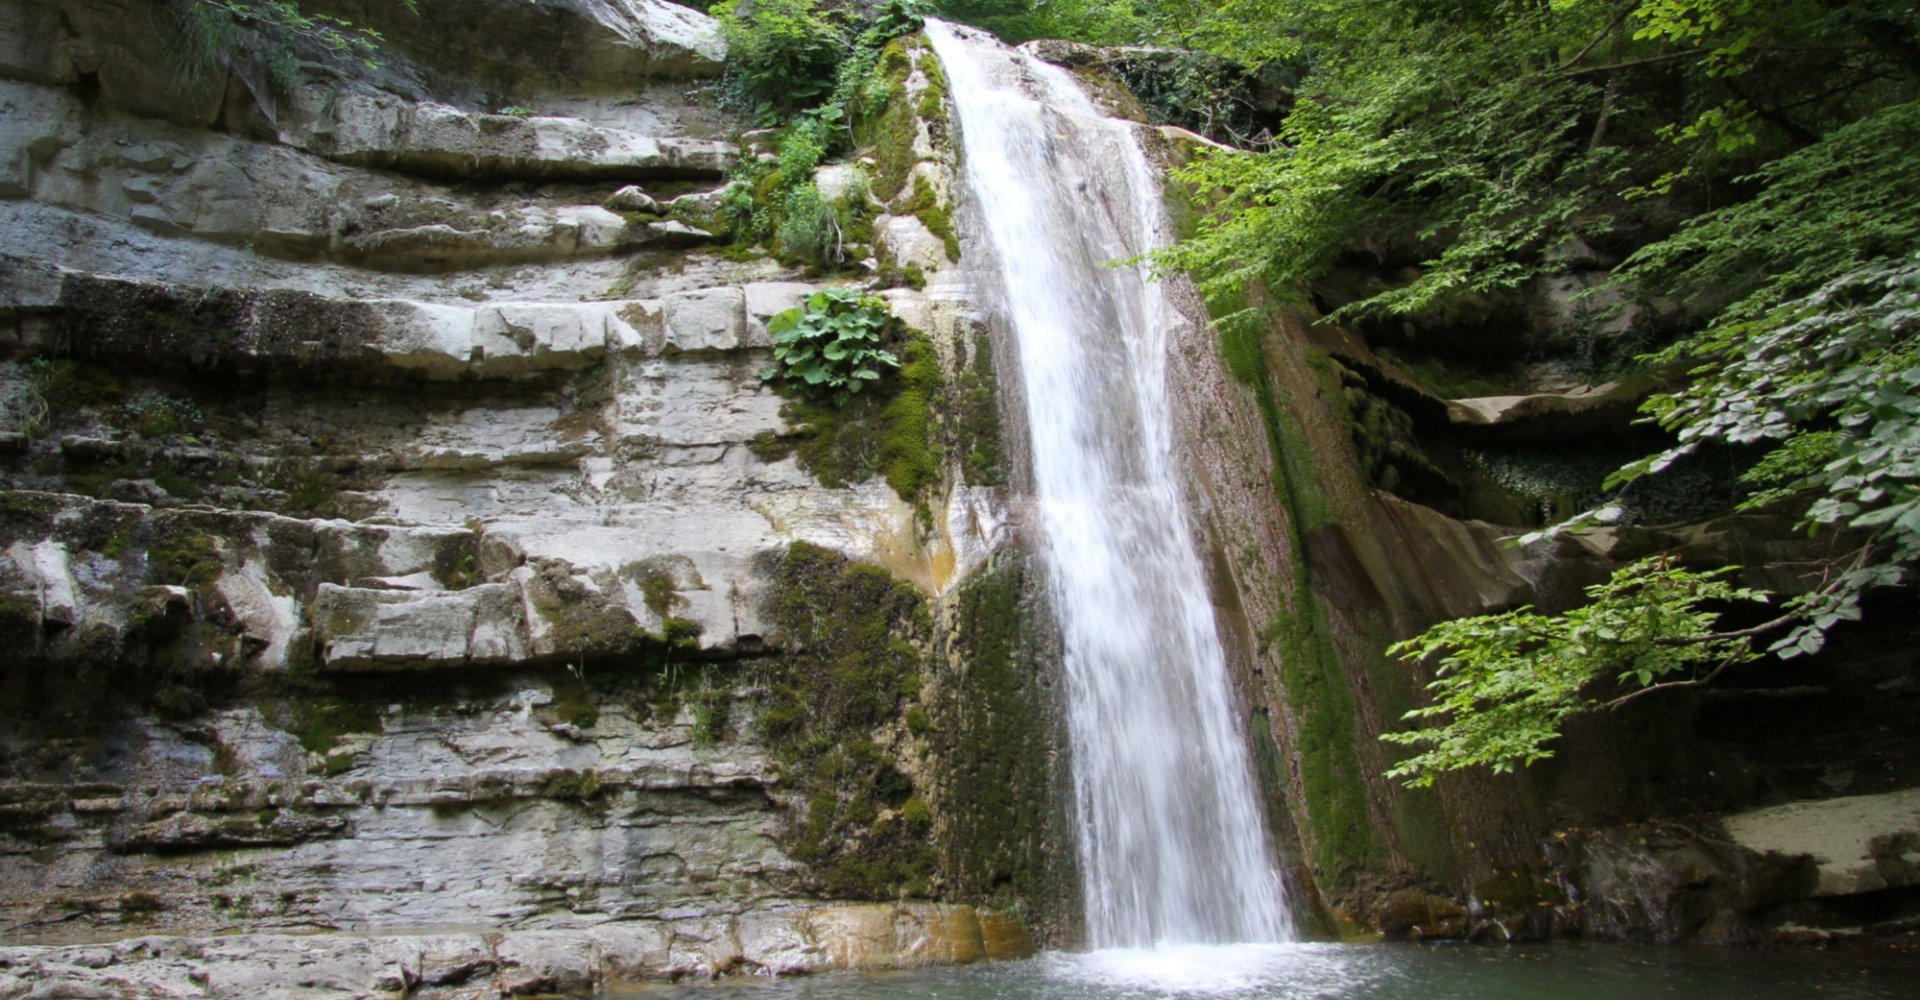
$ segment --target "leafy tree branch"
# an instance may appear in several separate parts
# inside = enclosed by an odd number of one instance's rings
[[[1587,588],[1588,604],[1559,615],[1542,614],[1531,607],[1440,623],[1418,637],[1391,646],[1387,654],[1411,662],[1436,659],[1437,678],[1427,686],[1432,702],[1402,716],[1417,728],[1382,735],[1383,741],[1425,749],[1386,772],[1411,787],[1429,787],[1440,773],[1483,765],[1502,773],[1552,756],[1551,744],[1570,715],[1630,702],[1632,693],[1608,699],[1595,693],[1597,689],[1629,687],[1639,691],[1704,684],[1731,666],[1760,656],[1747,639],[1781,625],[1785,617],[1748,629],[1720,630],[1717,605],[1770,602],[1772,594],[1728,583],[1732,568],[1697,573],[1655,556],[1616,571],[1607,582]]]

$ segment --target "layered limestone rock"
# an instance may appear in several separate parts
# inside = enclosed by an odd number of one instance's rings
[[[135,995],[149,999],[292,996],[325,996],[421,995],[462,998],[595,993],[626,980],[701,978],[743,973],[791,975],[842,969],[899,969],[1029,955],[1024,928],[1013,918],[963,907],[908,903],[859,906],[812,905],[768,910],[737,919],[678,918],[613,924],[588,929],[374,936],[237,935],[215,938],[141,937],[104,945],[0,948],[0,996],[22,995],[38,983],[59,983],[73,995]]]
[[[240,29],[235,46],[196,77],[172,56],[176,26],[161,3],[0,0],[0,465],[0,633],[18,652],[0,673],[12,712],[0,776],[0,912],[12,932],[0,997],[46,982],[148,995],[258,996],[298,955],[320,996],[438,988],[491,996],[590,989],[611,979],[972,961],[1032,947],[1022,920],[964,904],[1016,905],[989,847],[976,857],[948,831],[1001,822],[934,768],[977,772],[974,751],[936,736],[969,702],[935,673],[965,669],[932,631],[898,643],[901,698],[860,742],[883,759],[884,795],[849,793],[853,843],[909,824],[957,874],[923,870],[911,894],[958,901],[862,907],[845,898],[897,898],[901,885],[822,872],[842,846],[797,841],[813,762],[759,720],[801,651],[776,612],[793,604],[774,577],[794,546],[882,566],[924,605],[956,590],[1014,538],[999,480],[969,485],[966,450],[933,459],[936,483],[907,498],[878,475],[844,483],[769,445],[809,432],[760,372],[770,359],[768,321],[822,284],[761,252],[718,253],[717,196],[740,152],[713,92],[723,48],[710,18],[658,0],[423,2],[417,19],[397,5],[313,2],[386,35],[375,68]],[[940,196],[895,198],[905,222],[881,215],[879,256],[927,285],[884,292],[975,409],[994,410],[994,389],[955,260],[922,220],[945,199],[948,151],[916,120],[898,157]]]

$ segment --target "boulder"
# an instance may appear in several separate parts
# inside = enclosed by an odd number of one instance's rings
[[[601,205],[610,211],[625,213],[646,213],[659,214],[661,210],[658,202],[637,185],[626,185],[618,190]]]

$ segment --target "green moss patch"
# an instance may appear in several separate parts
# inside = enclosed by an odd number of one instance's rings
[[[961,255],[961,247],[948,210],[942,203],[932,186],[923,175],[914,175],[912,193],[903,204],[897,205],[894,210],[899,214],[910,215],[919,220],[931,233],[942,241],[945,254],[949,262],[958,263]]]
[[[1043,680],[1049,669],[1040,650],[1045,647],[1024,595],[1032,579],[1019,556],[1008,554],[997,559],[994,567],[959,586],[952,599],[952,636],[926,737],[935,749],[940,783],[942,873],[953,887],[955,898],[997,906],[1040,903],[1071,891],[1072,871],[1061,863],[1049,834],[1060,802],[1050,783],[1051,695]]]
[[[878,388],[853,396],[842,407],[792,394],[781,412],[793,430],[785,434],[761,433],[749,445],[752,452],[766,462],[794,455],[801,466],[827,487],[838,489],[882,474],[902,498],[925,510],[930,489],[938,480],[944,454],[937,440],[936,409],[946,403],[946,385],[937,355],[924,334],[909,330],[893,348],[902,360],[898,375],[878,383]]]
[[[861,146],[871,148],[876,164],[873,193],[883,201],[890,202],[905,188],[908,176],[917,160],[914,148],[918,127],[916,109],[907,96],[907,81],[913,70],[914,58],[907,39],[897,37],[883,50],[877,71],[887,83],[888,95],[883,114],[860,124],[857,137]]]
[[[781,839],[787,854],[809,866],[814,889],[836,898],[881,899],[929,895],[933,856],[922,831],[901,818],[916,790],[901,763],[875,736],[898,727],[917,694],[933,627],[925,600],[914,588],[875,565],[854,562],[817,546],[796,542],[769,567],[770,589],[763,610],[789,654],[777,660],[759,722],[760,732],[806,806]]]
[[[955,452],[961,456],[962,471],[966,482],[979,486],[1003,485],[1006,481],[1003,429],[999,409],[997,380],[990,343],[984,334],[976,334],[966,355],[951,398],[951,436]]]
[[[177,529],[164,535],[150,546],[148,557],[149,579],[157,584],[197,587],[213,582],[223,573],[224,565],[218,541],[211,535],[194,529]]]
[[[1331,505],[1318,487],[1319,478],[1305,434],[1284,416],[1266,358],[1266,337],[1273,316],[1256,304],[1241,299],[1209,301],[1209,308],[1221,321],[1221,355],[1230,374],[1253,393],[1275,464],[1272,488],[1285,510],[1290,531],[1291,585],[1281,596],[1285,612],[1262,632],[1263,645],[1277,646],[1281,680],[1295,721],[1293,755],[1299,762],[1314,865],[1329,885],[1383,860],[1386,850],[1372,824],[1364,774],[1356,748],[1356,707],[1324,605],[1311,591],[1304,557],[1306,532],[1333,520]]]
[[[332,695],[295,697],[291,704],[290,728],[304,749],[312,753],[328,756],[347,735],[357,733],[380,733],[382,728],[378,713],[372,705]]]

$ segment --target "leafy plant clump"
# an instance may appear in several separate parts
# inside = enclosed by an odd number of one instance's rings
[[[805,304],[775,315],[768,324],[774,343],[775,364],[761,371],[763,380],[780,379],[817,398],[829,399],[840,406],[869,383],[880,380],[883,368],[900,368],[900,358],[881,346],[894,318],[884,299],[850,288],[825,288],[811,294]]]
[[[906,0],[892,0],[863,31],[841,12],[822,10],[814,0],[777,0],[753,4],[727,3],[713,8],[728,42],[730,70],[760,126],[780,126],[773,162],[744,158],[722,200],[720,212],[732,229],[738,253],[755,244],[766,244],[783,260],[832,272],[860,255],[856,245],[870,241],[871,209],[864,179],[830,197],[814,185],[814,173],[821,164],[846,154],[883,119],[895,88],[880,63],[890,41],[918,30],[923,21]]]
[[[290,75],[284,65],[294,58],[293,45],[301,42],[332,58],[355,61],[368,69],[376,68],[384,39],[380,32],[338,16],[304,10],[296,0],[171,0],[170,5],[176,21],[172,54],[185,81],[195,84],[207,79],[230,60],[241,47],[243,29],[253,29],[278,46],[271,54],[277,84],[284,84]],[[410,14],[418,15],[417,0],[398,0]]]
[[[857,31],[848,12],[825,9],[816,0],[729,0],[712,8],[728,47],[729,60],[751,97],[757,101],[756,118],[763,124],[774,124],[782,114],[827,104],[851,111],[849,98],[862,92],[881,48],[891,38],[920,29],[922,21],[912,2],[893,0],[882,7],[876,20],[864,31]]]
[[[751,94],[762,102],[763,117],[779,111],[807,107],[831,91],[836,68],[848,46],[844,27],[813,0],[728,0],[712,8],[728,48],[729,57]]]

